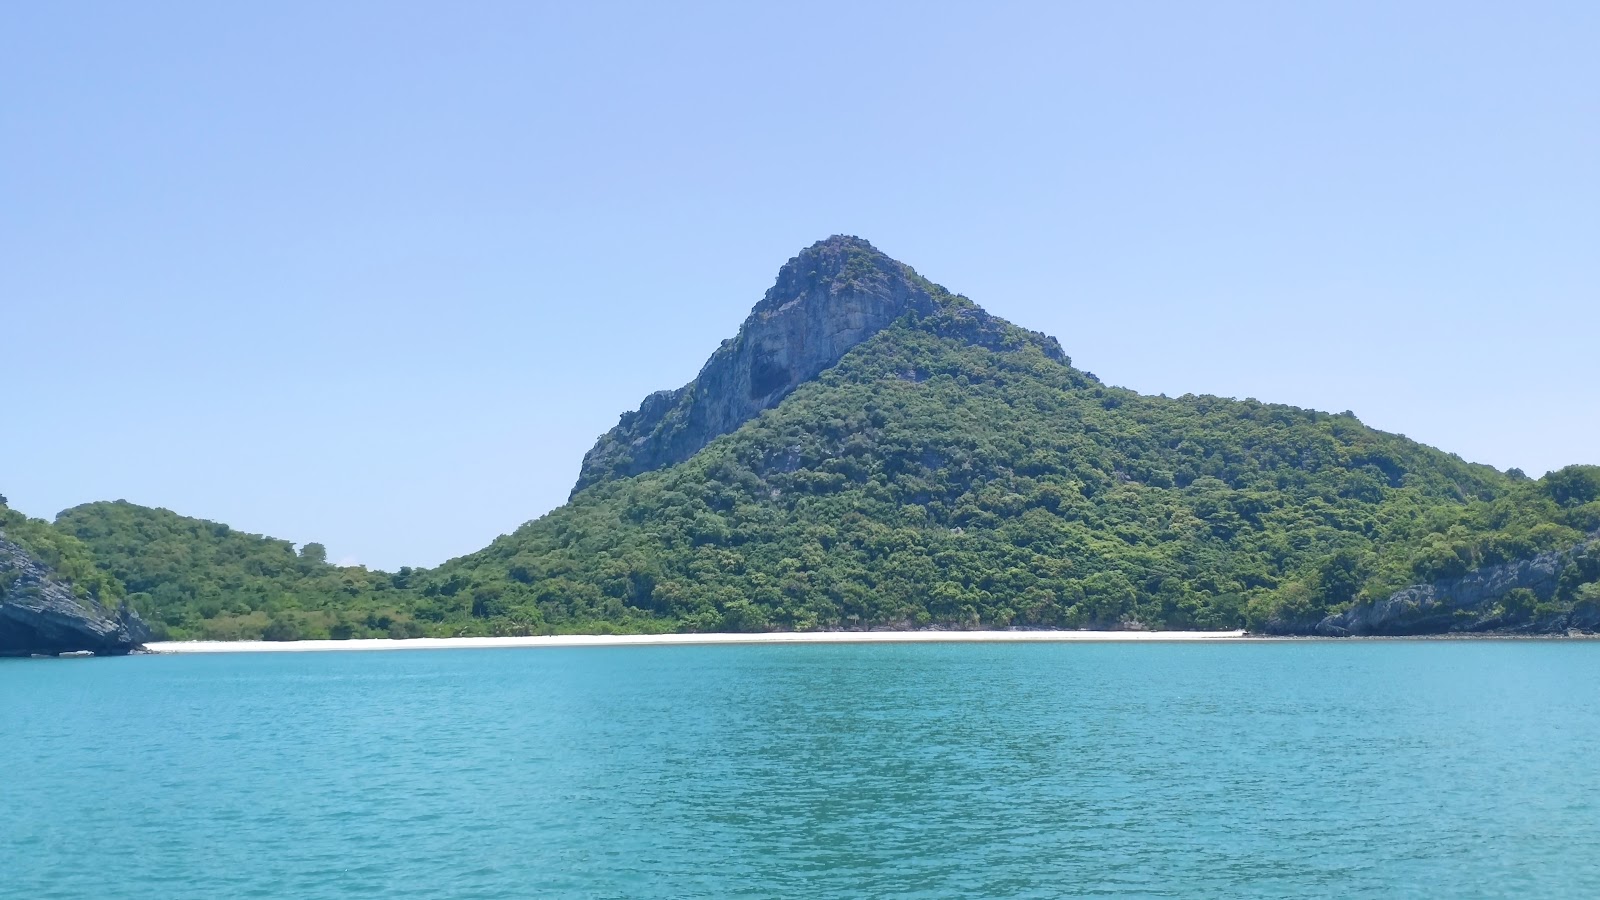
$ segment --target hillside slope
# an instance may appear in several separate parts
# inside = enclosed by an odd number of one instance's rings
[[[91,652],[102,655],[122,655],[137,649],[150,636],[143,623],[125,601],[122,585],[95,566],[89,548],[43,521],[30,519],[14,511],[0,497],[0,655],[47,655],[75,652]]]
[[[756,305],[733,339],[725,341],[711,356],[693,382],[674,391],[661,391],[647,397],[637,411],[628,413],[585,456],[574,494],[591,484],[656,470],[687,460],[714,439],[739,427],[839,361],[844,354],[904,316],[944,316],[948,328],[959,328],[969,341],[1031,343],[1052,359],[1067,360],[1055,339],[999,322],[965,298],[955,296],[857,237],[835,236],[808,248],[782,266],[775,284]]]
[[[387,574],[328,565],[319,547],[236,532],[226,526],[121,502],[89,504],[62,513],[56,524],[92,550],[95,562],[173,637],[256,638],[509,634],[537,632],[949,627],[1257,628],[1287,633],[1409,633],[1421,630],[1556,630],[1591,618],[1577,606],[1599,599],[1600,553],[1584,542],[1600,527],[1600,468],[1574,466],[1537,481],[1492,469],[1366,426],[1352,416],[1208,396],[1152,397],[1105,385],[1072,365],[1055,340],[998,319],[855,238],[833,237],[791,259],[733,339],[723,342],[690,385],[649,396],[588,452],[570,502],[478,552],[436,568]]]
[[[298,551],[290,541],[241,532],[222,524],[121,501],[88,503],[61,512],[54,526],[89,549],[99,567],[126,588],[134,605],[145,612],[160,638],[232,640],[261,638],[287,640],[308,637],[411,637],[423,634],[406,613],[412,601],[405,587],[409,569],[393,575],[328,564],[322,546],[311,542]]]
[[[594,465],[639,430],[642,413],[631,414],[592,451],[572,502],[490,546],[421,578],[425,616],[510,618],[532,628],[599,627],[717,629],[974,626],[1226,628],[1278,619],[1304,620],[1469,566],[1571,546],[1583,536],[1582,521],[1564,522],[1537,485],[1361,425],[1354,417],[1213,397],[1151,398],[1105,385],[1070,365],[1051,340],[1005,323],[935,285],[920,289],[934,302],[913,305],[818,375],[687,459],[626,478],[614,467],[599,478]],[[739,333],[747,336],[776,301],[771,291]],[[808,284],[805,296],[849,296],[849,289]],[[880,260],[857,268],[891,272],[898,263]],[[703,380],[679,393],[699,397]],[[631,441],[645,447],[659,428]]]

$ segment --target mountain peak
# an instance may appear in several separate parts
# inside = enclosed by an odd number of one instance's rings
[[[773,286],[752,310],[752,318],[814,293],[830,297],[857,291],[876,293],[894,293],[894,282],[925,282],[914,271],[878,250],[867,241],[856,236],[836,235],[805,248],[781,268]]]
[[[630,476],[676,464],[692,456],[712,440],[735,429],[838,362],[844,354],[910,312],[919,317],[952,316],[951,335],[998,345],[1008,326],[855,236],[834,235],[801,251],[781,268],[774,284],[758,302],[735,336],[714,352],[693,382],[675,391],[661,391],[647,397],[637,411],[624,414],[617,426],[601,438],[585,457],[575,492],[600,481]],[[1033,343],[1054,359],[1066,361],[1054,340],[1033,334]]]

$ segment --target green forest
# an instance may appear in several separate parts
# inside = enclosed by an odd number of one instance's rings
[[[1260,624],[1288,607],[1303,616],[1544,550],[1570,548],[1600,526],[1600,468],[1572,467],[1538,482],[1493,470],[1364,426],[1353,417],[1216,397],[1150,397],[1106,386],[1018,339],[1013,350],[992,350],[940,335],[929,323],[906,320],[858,347],[820,379],[676,468],[592,486],[566,506],[475,553],[420,577],[419,615],[439,623],[475,616],[518,621],[533,629],[617,627],[734,630],[947,626],[1223,628]]]
[[[379,637],[414,638],[426,633],[407,613],[415,604],[407,585],[408,571],[390,574],[328,564],[324,546],[311,542],[298,549],[291,542],[233,530],[228,525],[182,516],[172,512],[119,501],[86,504],[61,512],[54,525],[70,539],[90,548],[103,573],[115,579],[159,638],[220,640]]]
[[[971,341],[943,317],[912,314],[849,352],[841,362],[769,410],[675,467],[587,486],[567,504],[477,552],[436,567],[387,573],[330,565],[320,544],[302,546],[123,501],[86,504],[61,513],[53,527],[8,513],[7,533],[24,531],[87,591],[128,598],[163,638],[272,639],[897,627],[1256,628],[1274,616],[1313,617],[1414,584],[1581,543],[1600,528],[1600,467],[1573,466],[1538,480],[1481,466],[1362,424],[1353,416],[1205,396],[1157,397],[1116,388],[1043,353],[1028,333],[996,321],[1000,340]],[[1594,594],[1600,571],[1584,567],[1563,577],[1563,600]]]
[[[46,565],[60,580],[71,584],[78,597],[95,601],[108,606],[116,606],[126,593],[118,579],[102,568],[89,548],[70,534],[43,520],[30,518],[10,508],[5,497],[0,495],[0,535],[21,547],[25,552]],[[0,582],[0,598],[12,585]]]

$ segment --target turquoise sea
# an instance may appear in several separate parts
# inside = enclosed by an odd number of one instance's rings
[[[1162,896],[1196,897],[1600,896],[1600,810],[1593,771],[1600,756],[1600,642],[1422,641],[1188,644],[703,646],[171,656],[97,660],[0,660],[0,896],[24,898],[306,898]]]

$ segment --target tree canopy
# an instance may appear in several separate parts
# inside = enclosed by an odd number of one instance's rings
[[[303,546],[121,501],[83,505],[61,513],[52,538],[43,523],[6,526],[45,546],[89,590],[129,598],[168,637],[262,638],[520,634],[559,631],[689,631],[895,627],[1133,627],[1223,629],[1281,616],[1316,617],[1404,587],[1575,544],[1600,527],[1600,467],[1574,466],[1537,480],[1492,469],[1363,425],[1355,416],[1207,396],[1148,396],[1112,387],[1044,352],[1028,333],[999,322],[975,343],[935,316],[909,314],[767,411],[673,467],[587,486],[567,504],[479,551],[435,568],[383,573],[329,564],[320,543]],[[1569,599],[1600,577],[1579,572],[1563,583]]]

